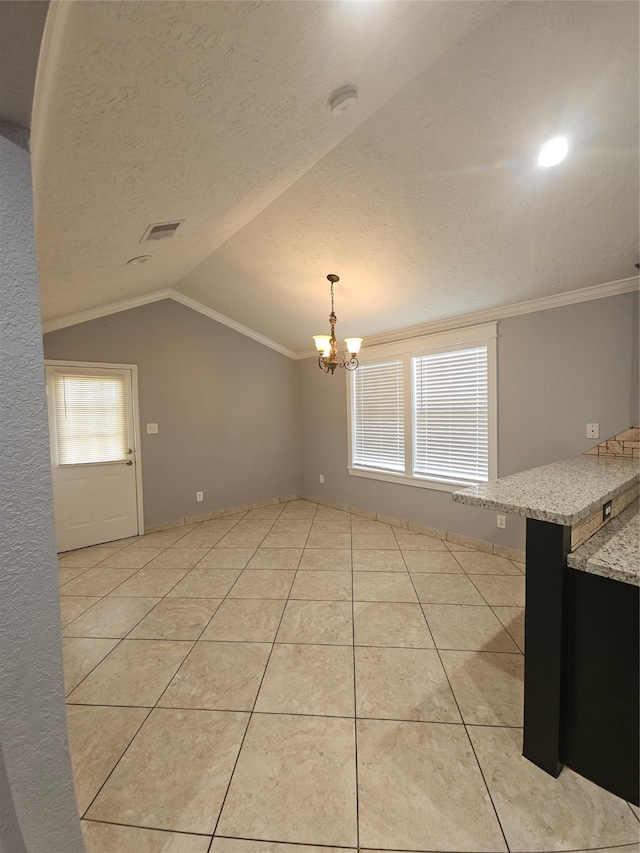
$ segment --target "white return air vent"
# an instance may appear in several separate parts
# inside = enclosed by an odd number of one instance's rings
[[[141,243],[149,241],[155,241],[172,237],[184,220],[176,221],[151,224],[145,231],[140,241]]]

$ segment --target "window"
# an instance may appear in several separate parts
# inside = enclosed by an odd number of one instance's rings
[[[451,491],[463,485],[486,481],[496,474],[495,323],[484,326],[450,332],[376,348],[363,355],[360,367],[350,375],[350,455],[349,470],[350,474]]]
[[[55,419],[55,445],[58,465],[106,462],[126,459],[128,446],[127,403],[124,377],[119,375],[99,376],[54,373],[52,379],[53,402]]]
[[[383,471],[400,472],[404,471],[405,454],[403,421],[404,407],[403,362],[397,359],[392,361],[361,365],[353,374],[354,382],[354,409],[353,456],[354,464]]]

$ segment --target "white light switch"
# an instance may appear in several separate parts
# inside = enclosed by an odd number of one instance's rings
[[[586,437],[591,439],[595,439],[599,438],[599,423],[587,423],[586,428]]]
[[[147,434],[156,434],[159,432],[157,423],[149,423],[146,425],[147,429]]]

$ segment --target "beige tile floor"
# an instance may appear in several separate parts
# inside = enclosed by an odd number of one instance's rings
[[[566,769],[556,781],[521,757],[524,575],[518,563],[304,501],[297,501],[60,556],[61,602],[69,731],[79,812],[89,853],[295,853],[405,851],[610,851],[638,853],[639,811]]]

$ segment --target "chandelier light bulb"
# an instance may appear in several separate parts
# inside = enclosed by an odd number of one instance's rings
[[[317,349],[320,353],[324,353],[330,349],[330,336],[326,335],[314,335],[313,337]]]
[[[347,347],[348,352],[353,356],[357,355],[360,350],[361,344],[363,339],[358,337],[354,337],[352,338],[346,338],[345,343]]]

